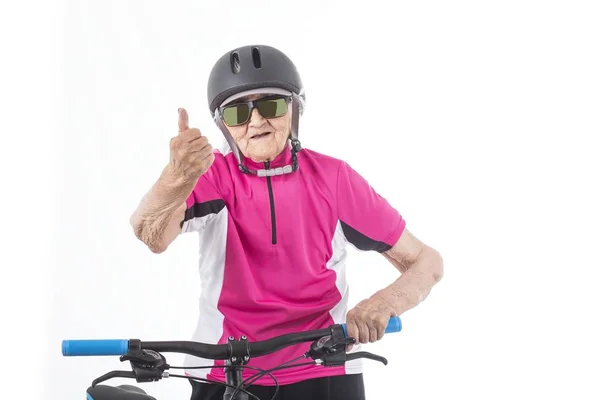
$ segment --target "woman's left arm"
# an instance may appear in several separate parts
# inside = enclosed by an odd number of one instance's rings
[[[396,281],[380,292],[390,298],[397,316],[417,305],[427,297],[434,285],[438,283],[443,277],[443,261],[441,255],[434,249],[417,239],[410,231],[405,230],[396,244],[389,250],[381,254],[402,274]]]
[[[349,336],[356,338],[358,342],[363,343],[374,342],[382,338],[390,317],[398,316],[422,302],[429,294],[433,287],[443,278],[443,261],[441,255],[435,250],[422,242],[406,229],[405,229],[396,244],[382,254],[389,262],[397,268],[402,275],[391,284],[377,292],[372,296],[356,305],[347,315],[346,322]]]

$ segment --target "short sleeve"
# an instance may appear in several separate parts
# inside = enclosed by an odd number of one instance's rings
[[[345,162],[341,162],[338,175],[337,188],[338,216],[346,239],[359,250],[383,252],[387,251],[397,242],[405,228],[406,222],[397,210],[389,204],[387,200],[378,194],[362,176],[354,170]]]
[[[208,223],[225,208],[225,203],[215,182],[214,172],[210,170],[200,177],[195,187],[186,200],[186,209],[184,219],[181,223],[181,233],[192,232],[201,232]]]

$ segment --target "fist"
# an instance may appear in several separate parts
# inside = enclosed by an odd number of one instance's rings
[[[390,317],[397,316],[393,306],[393,301],[382,292],[362,301],[347,313],[346,322],[348,336],[355,338],[357,343],[373,343],[383,338]],[[349,345],[347,350],[350,350],[353,346]]]
[[[170,165],[173,171],[178,175],[188,179],[197,179],[207,171],[214,161],[213,149],[207,138],[202,135],[199,129],[193,128],[189,129],[189,118],[186,110],[181,108],[179,111],[179,122],[178,120],[179,131],[178,135],[172,138],[170,142]]]

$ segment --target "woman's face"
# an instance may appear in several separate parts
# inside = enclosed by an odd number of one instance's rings
[[[290,107],[287,107],[287,112],[282,116],[268,119],[263,117],[257,109],[253,109],[249,121],[242,125],[236,126],[226,126],[238,147],[245,157],[249,158],[255,162],[263,162],[272,160],[283,151],[287,143],[291,129],[291,116]],[[255,94],[249,96],[243,97],[231,103],[232,104],[258,99],[273,95],[265,94]]]

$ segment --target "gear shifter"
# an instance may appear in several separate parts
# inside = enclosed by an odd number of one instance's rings
[[[347,345],[356,343],[355,338],[347,338],[341,325],[334,325],[331,329],[331,335],[325,336],[311,344],[309,351],[304,355],[315,360],[320,360],[323,366],[339,366],[343,365],[348,361],[360,358],[366,358],[381,362],[387,366],[387,360],[383,357],[367,352],[360,352],[349,354],[346,353]]]
[[[92,386],[95,386],[99,383],[114,378],[134,378],[138,383],[143,382],[159,381],[163,376],[163,372],[169,367],[164,356],[157,352],[150,350],[134,350],[120,357],[120,361],[129,361],[133,371],[112,371],[100,377],[93,381]]]

